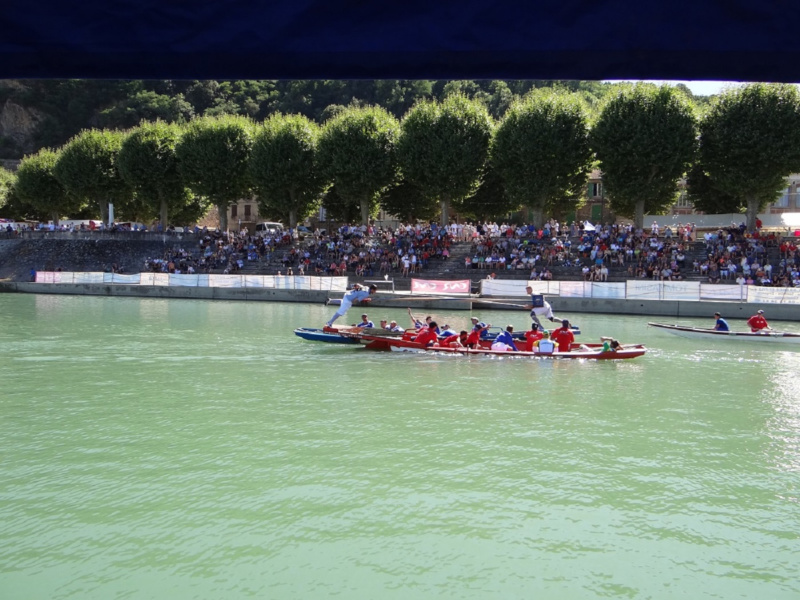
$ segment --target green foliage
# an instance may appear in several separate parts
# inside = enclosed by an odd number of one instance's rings
[[[483,221],[503,220],[504,216],[519,209],[521,204],[515,201],[507,192],[503,180],[490,163],[487,167],[482,178],[482,182],[476,191],[461,202],[459,211],[461,215]]]
[[[180,93],[174,96],[158,94],[153,91],[141,91],[110,108],[100,111],[98,121],[101,127],[126,128],[134,127],[144,121],[162,120],[169,123],[184,123],[195,117],[193,108]]]
[[[318,162],[323,178],[336,186],[338,196],[346,202],[360,206],[362,224],[368,223],[372,205],[385,190],[396,182],[398,176],[396,149],[399,127],[396,119],[381,107],[354,108],[350,107],[334,117],[324,125],[318,147]]]
[[[745,86],[726,90],[712,102],[708,112],[700,123],[699,163],[709,179],[709,187],[728,197],[724,204],[731,213],[746,208],[749,229],[754,229],[757,212],[776,199],[785,187],[785,177],[800,170],[800,94],[795,85],[781,84],[750,84]],[[704,192],[704,187],[698,187],[695,179],[693,192],[701,206],[714,205],[720,199]]]
[[[327,211],[329,220],[336,222],[351,223],[358,222],[361,218],[361,206],[347,200],[339,194],[335,185],[329,188],[322,198],[322,205]],[[368,212],[371,218],[377,215],[379,208],[378,199],[377,197],[370,200],[368,207]]]
[[[13,186],[15,178],[14,174],[4,168],[0,167],[0,208],[3,208],[6,204],[10,192]]]
[[[531,93],[524,100],[513,105],[506,114],[494,137],[492,147],[492,163],[503,181],[508,195],[518,205],[527,205],[533,208],[535,225],[542,226],[545,213],[566,212],[574,209],[582,199],[592,156],[588,141],[587,115],[583,102],[574,94],[563,91],[547,92],[539,90]]]
[[[679,179],[685,174],[694,156],[696,144],[696,123],[692,105],[685,94],[669,86],[657,87],[651,84],[622,85],[603,107],[598,120],[590,135],[590,142],[596,153],[603,173],[603,184],[610,198],[612,210],[621,215],[634,218],[637,228],[642,226],[644,212],[659,213],[671,205],[677,196]]]
[[[419,188],[404,180],[388,189],[381,198],[381,205],[387,213],[398,216],[402,221],[412,223],[416,221],[428,222],[438,215],[438,206],[427,199]]]
[[[325,186],[325,181],[320,174],[316,158],[319,133],[319,127],[305,116],[275,114],[256,130],[248,169],[258,197],[260,214],[275,214],[286,220],[292,228],[307,217],[318,207],[321,194]]]
[[[178,126],[160,121],[145,123],[129,133],[123,142],[118,158],[118,169],[124,180],[135,191],[138,202],[133,206],[122,208],[121,214],[127,214],[125,208],[132,212],[147,211],[151,217],[159,214],[161,222],[164,226],[169,224],[169,214],[176,211],[184,213],[184,223],[196,221],[201,217],[207,207],[202,202],[195,202],[198,214],[188,215],[186,211],[192,201],[179,170],[176,149],[181,137],[181,130]]]
[[[220,117],[205,117],[197,119],[188,124],[175,150],[179,163],[179,169],[184,181],[196,195],[208,198],[219,208],[221,230],[227,230],[227,208],[230,203],[250,195],[251,185],[248,168],[253,141],[253,122],[246,118],[227,115]]]
[[[716,187],[708,174],[703,169],[703,165],[697,161],[690,169],[687,178],[687,195],[696,210],[709,214],[735,213],[743,210],[740,199],[724,192]]]
[[[58,153],[48,149],[42,149],[37,154],[25,157],[19,166],[14,187],[14,193],[24,203],[51,216],[54,221],[58,221],[62,216],[69,216],[74,212],[80,209],[82,203],[78,197],[70,195],[54,174],[59,157]]]
[[[127,201],[132,192],[121,178],[116,165],[124,136],[123,132],[91,129],[83,131],[68,142],[61,151],[54,169],[55,176],[70,195],[86,203],[94,203],[103,221],[107,220],[108,215],[107,204]]]
[[[430,101],[420,102],[411,109],[402,122],[402,133],[398,147],[398,155],[404,178],[421,190],[424,196],[432,202],[440,201],[442,208],[441,220],[443,224],[447,223],[450,200],[457,202],[471,195],[477,190],[487,159],[493,124],[485,106],[458,93],[454,93],[446,97],[442,102]]]

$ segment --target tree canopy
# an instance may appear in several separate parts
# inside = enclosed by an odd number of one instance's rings
[[[62,215],[68,215],[80,209],[81,201],[78,197],[70,195],[54,174],[59,157],[58,153],[49,149],[43,149],[34,155],[26,156],[22,161],[18,169],[14,186],[14,192],[20,200],[43,212],[49,214],[54,223],[57,223]]]
[[[227,207],[234,202],[249,195],[251,190],[251,181],[248,168],[253,140],[253,122],[246,118],[226,115],[219,117],[206,117],[195,120],[188,124],[176,148],[180,172],[185,182],[195,194],[207,198],[216,205],[219,211],[220,227],[223,231],[227,229]]]
[[[181,209],[188,204],[188,191],[179,170],[176,148],[182,134],[178,126],[159,121],[143,124],[129,133],[123,142],[118,159],[118,168],[124,180],[135,192],[137,199],[142,201],[149,209],[149,215],[159,214],[161,223],[166,227],[169,223],[169,216],[172,211]]]
[[[125,183],[117,170],[117,161],[125,134],[121,131],[89,129],[83,131],[71,139],[61,150],[54,168],[54,174],[64,188],[72,197],[94,205],[99,211],[103,222],[108,222],[108,204],[129,199],[132,191]]]
[[[449,211],[450,201],[457,202],[475,193],[479,185],[487,161],[490,142],[493,130],[493,123],[485,106],[479,102],[471,100],[461,93],[453,92],[441,102],[423,101],[414,106],[402,121],[402,133],[398,147],[398,153],[403,177],[420,189],[423,195],[433,202],[439,201],[441,208],[441,224],[446,225],[449,221]]]
[[[535,226],[543,226],[545,213],[564,213],[574,208],[585,195],[585,187],[592,157],[588,139],[588,127],[585,106],[575,94],[559,91],[552,93],[534,91],[522,101],[512,105],[495,134],[492,146],[492,163],[500,176],[509,195],[518,205],[529,205],[533,211]]]
[[[636,227],[642,227],[644,212],[661,213],[673,203],[678,193],[678,185],[693,160],[696,146],[696,122],[692,106],[686,96],[672,87],[641,83],[631,86],[625,86],[603,106],[598,120],[590,135],[590,141],[599,161],[602,172],[603,184],[609,195],[612,209],[618,214],[633,218]]]
[[[748,229],[753,230],[757,214],[766,204],[775,200],[786,186],[785,177],[800,170],[800,93],[794,85],[757,83],[727,90],[712,102],[709,111],[700,123],[699,169],[689,183],[693,197],[704,208],[716,207],[727,208],[726,213],[746,209]]]
[[[319,204],[321,194],[325,187],[325,182],[319,171],[316,154],[319,136],[319,126],[305,116],[274,114],[262,125],[256,128],[249,166],[250,173],[258,199],[260,214],[273,214],[288,222],[291,228],[296,227],[298,221],[305,219]]]
[[[399,131],[398,121],[385,110],[379,107],[348,108],[334,117],[323,126],[318,152],[320,169],[325,179],[335,185],[337,194],[343,201],[359,206],[362,224],[368,224],[371,212],[378,199],[398,178],[396,147]]]

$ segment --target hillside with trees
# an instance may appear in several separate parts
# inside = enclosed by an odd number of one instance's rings
[[[642,214],[667,211],[687,177],[690,195],[700,206],[735,205],[752,220],[757,208],[777,198],[783,179],[800,168],[793,144],[800,135],[800,94],[795,86],[748,83],[711,98],[694,98],[685,86],[588,82],[490,81],[66,81],[0,81],[0,159],[16,159],[20,164],[0,173],[0,216],[20,219],[107,218],[108,203],[114,203],[115,219],[180,225],[198,221],[214,205],[225,230],[228,205],[249,197],[266,213],[295,225],[323,206],[335,220],[368,222],[382,209],[409,220],[437,218],[446,223],[453,208],[461,218],[500,219],[523,208],[537,227],[550,218],[564,219],[585,203],[590,171],[599,169],[611,210],[642,227]],[[737,144],[736,139],[770,139],[764,144]],[[743,187],[740,174],[751,182]]]

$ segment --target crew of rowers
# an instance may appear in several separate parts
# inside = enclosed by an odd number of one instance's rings
[[[530,329],[523,334],[523,339],[514,339],[514,325],[509,325],[494,338],[490,349],[497,351],[520,351],[544,353],[561,352],[570,352],[576,340],[568,319],[563,319],[560,327],[551,331],[540,327],[539,323],[533,322]],[[470,331],[462,330],[458,333],[445,324],[441,327],[429,316],[423,320],[417,319],[408,308],[409,316],[414,330],[407,331],[407,336],[424,347],[481,348],[481,340],[487,340],[489,328],[493,325],[480,321],[478,317],[471,317],[472,326]],[[380,329],[401,333],[406,331],[394,321],[380,320]],[[605,351],[615,351],[620,347],[618,342],[612,338],[603,338]],[[376,327],[366,314],[362,314],[362,321],[355,326],[366,328]]]

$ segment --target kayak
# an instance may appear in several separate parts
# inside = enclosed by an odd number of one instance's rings
[[[796,333],[771,330],[759,332],[718,331],[713,329],[684,326],[660,323],[649,322],[648,325],[682,337],[693,339],[741,340],[755,342],[800,344],[800,334]]]

